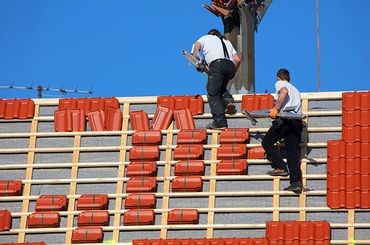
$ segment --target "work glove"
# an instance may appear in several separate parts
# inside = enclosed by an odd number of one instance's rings
[[[276,119],[278,113],[279,113],[278,109],[274,107],[270,113],[269,112],[269,117],[273,119]]]

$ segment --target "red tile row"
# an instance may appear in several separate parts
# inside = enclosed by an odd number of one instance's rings
[[[331,159],[333,158],[328,158],[327,161],[327,173],[330,174],[334,175],[339,174],[348,174],[352,175],[357,174],[362,174],[369,175],[370,173],[370,158],[337,158]]]
[[[157,174],[157,167],[156,162],[147,162],[141,161],[143,162],[132,162],[127,166],[126,171],[126,177],[143,176],[156,176]]]
[[[249,142],[249,129],[247,128],[228,128],[220,132],[220,144],[228,144],[245,143]]]
[[[198,210],[196,209],[172,209],[168,214],[168,219],[167,223],[170,224],[178,224],[176,225],[183,224],[198,224],[199,222],[199,217]]]
[[[101,243],[103,240],[103,232],[102,227],[79,227],[75,229],[74,229],[72,233],[72,244],[87,243]]]
[[[124,213],[123,222],[125,226],[145,225],[154,225],[155,220],[154,211],[155,210],[149,209],[131,209],[129,210],[128,210]]]
[[[179,109],[174,111],[174,115],[176,124],[176,128],[181,130],[186,129],[195,129],[195,122],[192,115],[190,110],[186,108],[182,109]]]
[[[172,121],[173,117],[175,117],[176,127],[181,130],[186,129],[195,129],[195,122],[191,113],[189,109],[186,108],[173,111],[172,109],[162,106],[158,106],[154,115],[151,126],[151,129],[156,130],[166,130],[170,125]],[[130,116],[131,128],[133,130],[137,130],[146,131],[150,130],[149,119],[147,113],[141,110],[142,111],[134,111],[130,112]]]
[[[295,241],[299,241],[299,244],[308,244],[301,242],[314,241],[316,242],[313,244],[330,244],[331,234],[330,228],[330,224],[326,221],[271,221],[266,223],[266,237],[270,244],[292,244],[287,242]],[[283,241],[285,243],[278,243]]]
[[[122,113],[119,108],[107,107],[106,107],[105,111],[101,110],[93,111],[88,112],[87,114],[91,131],[118,131],[122,129]]]
[[[242,102],[241,109],[244,110],[253,111],[258,110],[269,109],[273,108],[274,104],[274,97],[270,94],[248,94],[242,96]]]
[[[80,227],[93,226],[108,226],[109,222],[109,215],[107,210],[88,210],[81,212],[78,216],[78,226]]]
[[[59,99],[58,109],[82,109],[84,112],[86,116],[88,112],[101,110],[105,111],[107,107],[119,108],[119,102],[117,98],[113,97],[111,98],[73,98]]]
[[[244,159],[246,158],[247,150],[246,144],[222,144],[217,150],[217,159],[223,160],[223,159],[227,160],[228,159]]]
[[[27,224],[28,228],[55,228],[59,227],[60,223],[60,217],[58,212],[37,212],[30,214],[27,219]]]
[[[36,212],[41,212],[60,211],[65,211],[67,208],[67,196],[65,195],[42,195],[36,200],[36,204],[35,208]]]
[[[346,142],[343,140],[329,140],[331,141],[327,141],[327,157],[332,159],[341,158],[370,158],[370,142]]]
[[[333,209],[340,208],[345,208],[349,209],[354,208],[366,208],[366,209],[370,208],[370,191],[366,191],[359,190],[349,191],[343,190],[335,191],[327,190],[327,203],[328,207]]]
[[[173,110],[178,110],[186,108],[189,109],[192,115],[202,115],[204,111],[204,102],[202,96],[198,95],[196,96],[161,96],[157,97],[157,105],[160,106],[166,107]]]
[[[18,196],[22,195],[22,181],[18,180],[0,180],[0,196]]]
[[[142,177],[132,177],[127,181],[126,190],[127,193],[132,193],[151,192],[156,192],[157,185],[156,181],[156,177],[140,176]]]
[[[154,130],[150,131],[137,131],[133,132],[132,137],[132,145],[137,145],[141,146],[146,145],[160,145],[162,140],[161,131],[157,130]]]
[[[264,159],[265,157],[265,152],[263,147],[261,146],[257,146],[259,147],[253,147],[248,149],[248,159]]]
[[[149,239],[137,240],[133,240],[133,245],[268,245],[269,243],[267,239],[265,238],[215,238],[209,239],[203,238],[195,239],[189,238],[185,238],[187,239]]]
[[[346,142],[351,142],[349,143],[356,142],[360,142],[364,143],[366,142],[370,142],[370,126],[362,127],[364,126],[351,126],[353,127],[347,126],[342,126],[342,139]]]
[[[207,140],[207,134],[206,129],[183,129],[182,131],[181,129],[177,136],[177,144],[206,144]]]
[[[341,190],[352,191],[359,190],[366,191],[370,191],[370,175],[368,174],[338,174],[334,175],[330,174],[327,174],[327,189],[333,191],[337,191]]]
[[[247,165],[248,167],[246,159],[234,159],[230,160],[222,160],[218,163],[217,168],[217,175],[246,175],[248,170]]]
[[[159,156],[159,147],[157,146],[134,146],[130,149],[130,153],[129,157],[130,161],[141,160],[150,160],[154,161],[158,160]]]
[[[202,160],[180,160],[179,162],[175,163],[174,170],[174,174],[177,176],[203,176],[205,172],[205,168],[204,161]]]
[[[351,92],[343,93],[342,96],[342,106],[343,110],[347,111],[352,110],[370,110],[370,91],[366,91],[368,92]]]
[[[177,145],[175,149],[174,150],[174,154],[173,158],[176,160],[183,160],[198,159],[202,159],[203,157],[204,152],[203,145],[193,144],[189,144],[185,145]]]
[[[132,130],[149,131],[150,129],[149,120],[148,116],[146,112],[142,110],[138,110],[140,111],[132,111],[128,114],[130,114],[130,118],[131,128]]]
[[[165,107],[159,106],[158,105],[152,121],[152,129],[155,130],[167,130],[170,125],[172,121],[173,115],[174,114],[172,109]]]
[[[342,125],[345,126],[351,127],[356,126],[370,126],[370,110],[361,110],[357,109],[355,110],[350,110],[348,111],[342,110]]]
[[[33,118],[34,114],[34,104],[33,100],[29,99],[11,99],[3,100],[5,99],[0,99],[0,119],[26,119]]]
[[[9,231],[11,229],[11,225],[12,219],[10,211],[6,210],[0,210],[0,232],[3,231]]]
[[[176,124],[176,128],[181,130],[186,129],[195,129],[195,122],[193,118],[193,116],[190,110],[186,108],[173,110],[169,108],[161,106],[158,106],[154,115],[152,123],[152,129],[155,130],[167,130],[172,121],[173,117],[174,116]]]
[[[175,192],[201,192],[202,190],[202,178],[199,176],[176,176],[172,181],[172,191]]]
[[[136,193],[132,194],[129,194],[125,199],[125,208],[128,209],[151,209],[155,208],[156,200],[155,194],[145,193]]]
[[[86,129],[86,119],[84,111],[81,109],[63,109],[61,110],[56,110],[54,113],[54,128],[56,132],[72,132],[85,131]]]
[[[83,194],[78,198],[76,208],[78,210],[106,210],[108,207],[108,195],[106,194]]]

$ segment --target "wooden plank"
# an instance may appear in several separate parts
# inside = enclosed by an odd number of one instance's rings
[[[320,92],[319,93],[315,92],[301,93],[302,100],[307,98],[311,100],[340,100],[342,97],[342,93],[345,92],[353,92],[351,91],[338,91],[334,92]],[[123,103],[138,104],[156,104],[157,102],[157,96],[147,96],[143,97],[116,97],[121,104]],[[46,106],[57,106],[59,101],[59,99],[55,98],[51,99],[31,99],[34,101],[35,105]],[[235,102],[240,102],[242,98],[242,94],[235,94],[233,95]],[[208,103],[207,97],[206,95],[202,95],[204,101]],[[275,96],[275,94],[271,95]],[[362,91],[357,91],[360,92]]]
[[[279,193],[280,187],[280,179],[275,177],[273,181],[273,189],[275,194],[273,196],[273,207],[275,210],[273,212],[273,221],[279,221],[280,215],[278,208],[280,207],[280,197]]]
[[[215,195],[213,194],[214,195],[209,195],[208,209],[209,208],[211,209],[215,207]],[[212,163],[211,166],[210,172],[210,176],[216,176],[217,172],[217,163]],[[212,144],[217,144],[218,142],[218,137],[219,131],[215,130],[214,130],[212,134]],[[209,184],[210,188],[210,193],[215,193],[216,191],[216,180],[212,179]],[[213,225],[214,223],[214,212],[212,211],[208,213],[208,219],[207,224],[209,225]],[[211,152],[211,160],[217,160],[217,148],[213,148]],[[213,228],[209,227],[208,229],[207,227],[207,238],[213,238],[214,231]]]
[[[164,170],[164,180],[163,195],[164,193],[162,204],[162,208],[163,210],[161,216],[162,217],[161,222],[162,225],[167,225],[168,216],[169,200],[169,196],[167,195],[170,191],[170,179],[167,177],[170,177],[171,173],[171,166],[170,162],[172,159],[172,149],[169,147],[166,149],[166,153],[165,158],[166,162]],[[173,133],[170,131],[173,129],[174,125],[173,121],[172,121],[169,127],[169,131],[166,138],[166,146],[170,146],[173,144]],[[167,237],[167,230],[166,228],[162,228],[160,234],[160,238],[162,239],[166,239]]]
[[[129,130],[125,131],[97,131],[75,132],[47,132],[25,133],[0,133],[0,138],[29,138],[30,136],[45,137],[73,137],[77,135],[86,136],[121,136],[122,133],[126,133],[127,135],[131,135],[135,131]],[[342,127],[309,127],[307,132],[342,132]],[[267,132],[269,128],[250,128],[249,131],[251,133],[256,133],[261,132],[259,133]],[[172,133],[177,135],[180,130],[173,130]],[[163,134],[167,134],[169,130],[162,130],[161,133]],[[206,132],[211,134],[210,129]],[[341,110],[337,115],[341,115]]]
[[[108,226],[102,227],[103,231],[111,231],[115,230],[126,231],[136,231],[155,230],[159,230],[164,228],[174,230],[204,230],[209,228],[218,229],[265,229],[267,223],[258,223],[250,224],[244,223],[242,224],[216,224],[210,225],[206,224],[186,225],[154,225],[132,226]],[[56,233],[65,232],[73,229],[69,228],[35,228],[31,229],[11,229],[10,231],[6,231],[2,232],[2,235],[6,235],[20,233]],[[350,225],[347,223],[331,223],[331,229],[340,229],[347,228],[353,226],[356,228],[370,228],[370,223],[357,223]],[[353,241],[354,240],[348,240]]]
[[[118,195],[123,193],[123,187],[124,181],[122,180],[118,180],[117,183],[117,187],[116,192],[117,196],[115,202],[115,210],[121,210],[122,208],[122,196],[118,196]],[[129,122],[127,118],[124,118],[122,122],[122,130],[120,146],[122,147],[126,147],[127,143],[127,133],[124,132],[127,131]],[[124,177],[125,169],[125,165],[119,165],[118,169],[118,173],[117,177],[120,179]],[[126,160],[126,156],[127,152],[126,149],[121,149],[119,155],[119,161],[121,162],[125,162]],[[114,226],[119,226],[121,218],[121,214],[118,213],[114,215]],[[123,108],[123,115],[128,115],[130,110],[130,103],[124,103]],[[119,235],[120,231],[118,230],[113,230],[113,234],[112,239],[113,241],[118,242],[119,240]]]
[[[308,151],[307,146],[303,146],[302,148],[301,146],[301,167],[302,175],[306,175],[307,171],[307,162],[303,160],[303,159],[307,157],[307,155]],[[308,141],[308,134],[307,129],[308,121],[308,117],[306,117],[303,121],[304,129],[303,127],[301,138],[301,142],[307,143]],[[300,196],[300,207],[306,207],[307,198],[306,197],[306,192],[302,192]],[[309,104],[308,99],[303,99],[302,102],[302,111],[303,113],[308,111],[309,109]],[[305,221],[306,219],[306,214],[305,210],[301,210],[299,214],[299,220],[301,221]],[[303,177],[302,176],[302,182],[303,186],[307,186],[307,178]]]
[[[26,183],[23,187],[23,196],[29,196],[31,192],[31,183]],[[28,153],[27,160],[27,164],[30,166],[34,163],[35,152],[29,151]],[[36,147],[36,143],[37,139],[35,136],[31,136],[29,142],[29,149],[33,149]],[[22,212],[27,212],[29,207],[29,200],[25,198],[22,202]],[[32,180],[33,168],[29,166],[26,170],[26,180]],[[22,216],[20,222],[20,228],[21,230],[26,228],[27,222],[27,218],[26,216]],[[34,119],[32,120],[31,129],[31,133],[33,133],[37,131],[38,125],[38,121]],[[18,235],[18,242],[22,244],[25,240],[25,233],[21,231]],[[39,105],[35,105],[34,115],[36,118],[39,114],[39,109],[40,109]]]
[[[71,147],[49,148],[18,148],[0,149],[0,154],[9,153],[25,153],[29,152],[48,153],[57,153],[72,152],[76,150],[83,152],[97,152],[95,151],[101,152],[105,151],[108,152],[124,150],[128,150],[132,148],[132,146],[102,146],[100,147]],[[327,144],[326,142],[320,142],[316,143],[301,143],[300,146],[306,146],[312,148],[326,148]],[[209,150],[213,148],[217,148],[221,145],[211,144],[213,145],[203,145],[204,149]],[[168,146],[163,145],[159,146],[159,150],[165,150],[169,147],[173,149],[176,148],[177,145]],[[249,148],[260,146],[262,144],[247,144],[246,147]],[[278,146],[284,146],[283,144]]]
[[[233,191],[231,192],[212,192],[214,193],[206,192],[189,193],[171,192],[166,194],[162,193],[155,193],[156,197],[162,197],[166,196],[173,197],[207,197],[210,195],[214,195],[220,197],[233,197],[266,196],[272,196],[278,194],[281,196],[297,196],[293,192],[281,191],[276,192],[274,191]],[[36,200],[40,195],[34,195],[32,196],[18,196],[0,197],[0,201],[22,201],[27,199],[30,200]],[[315,191],[311,191],[306,194],[312,196],[326,196],[326,190],[317,190]],[[128,194],[123,193],[121,194],[108,194],[108,198],[124,197]],[[67,198],[79,198],[81,195],[72,195],[74,196],[67,195]],[[335,209],[335,211],[343,211],[340,209]],[[342,210],[347,211],[347,208]]]
[[[349,209],[348,212],[348,240],[352,242],[349,244],[354,244],[355,234],[355,226],[354,228],[355,220],[355,213],[354,209]]]
[[[71,179],[77,179],[78,177],[78,169],[79,155],[80,157],[79,151],[74,151],[73,154],[73,165],[71,171]],[[69,195],[72,196],[76,194],[76,190],[77,184],[75,181],[71,181],[73,182],[70,182],[70,188]],[[68,211],[70,212],[74,211],[75,207],[75,198],[71,197],[70,199],[69,197],[68,207]],[[73,214],[69,214],[67,218],[67,228],[72,228],[73,226],[74,216]],[[71,244],[72,233],[71,229],[66,232],[66,238],[65,243],[67,244]],[[79,147],[81,142],[81,137],[80,135],[76,135],[74,141],[74,147]]]

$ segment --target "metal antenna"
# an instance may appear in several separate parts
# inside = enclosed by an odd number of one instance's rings
[[[64,95],[68,93],[74,93],[87,94],[91,94],[93,93],[92,88],[89,90],[78,90],[78,86],[76,86],[76,89],[71,90],[67,89],[63,89],[63,84],[60,89],[52,88],[50,88],[50,84],[46,87],[39,85],[35,88],[34,86],[33,88],[33,82],[31,82],[31,86],[14,86],[14,82],[12,82],[11,85],[3,86],[0,85],[0,89],[16,89],[29,90],[33,90],[37,91],[38,95],[38,98],[42,98],[42,95],[43,91],[51,91],[61,93]]]
[[[321,88],[321,77],[320,58],[321,54],[320,49],[320,38],[319,21],[319,0],[316,0],[316,25],[317,39],[317,43],[318,61],[318,92],[320,92]]]

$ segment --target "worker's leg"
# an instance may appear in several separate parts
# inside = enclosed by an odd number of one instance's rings
[[[227,86],[229,82],[234,75],[235,71],[235,64],[230,61],[222,61],[225,63],[224,66],[225,72],[222,89],[223,99],[224,106],[225,108],[230,104],[234,103],[234,99],[230,93],[227,89]]]
[[[283,130],[283,124],[279,125],[277,121],[281,119],[276,119],[264,137],[262,141],[262,145],[266,153],[267,157],[271,162],[271,165],[274,169],[287,170],[287,168],[286,164],[283,159],[278,148],[275,144],[278,140],[282,138]]]
[[[290,174],[290,183],[301,182],[302,175],[300,165],[300,147],[299,147],[301,136],[303,126],[302,125],[302,121],[300,120],[289,120],[287,123],[289,129],[287,134],[284,137],[285,146],[287,154],[287,162]]]
[[[213,122],[215,126],[220,127],[227,127],[227,123],[223,104],[222,99],[222,90],[224,77],[223,72],[222,62],[218,60],[212,62],[210,66],[210,74],[208,78],[208,82],[206,87],[207,89],[209,104],[213,118],[214,122]]]

